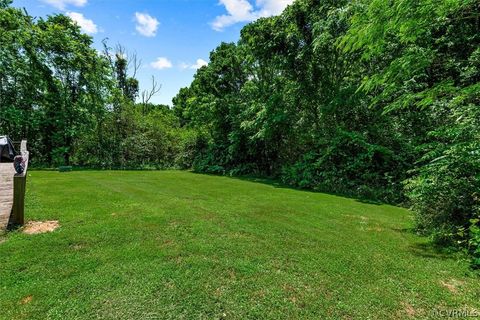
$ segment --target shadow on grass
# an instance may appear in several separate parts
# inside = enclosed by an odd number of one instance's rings
[[[224,177],[237,180],[259,183],[271,186],[275,188],[284,189],[294,190],[308,193],[323,194],[355,200],[356,201],[362,203],[374,205],[382,205],[389,204],[380,201],[371,199],[354,196],[350,194],[337,193],[325,191],[296,187],[286,184],[272,178],[259,177],[253,176],[230,176],[218,174],[189,171],[195,174],[202,175],[220,177]]]
[[[23,225],[15,224],[9,221],[9,224],[8,222],[7,227],[5,231],[6,231],[10,232],[19,230],[22,226]]]
[[[460,252],[452,248],[447,247],[443,247],[434,243],[430,242],[424,243],[416,243],[410,246],[409,247],[409,251],[416,256],[428,259],[453,260],[458,260]]]
[[[358,202],[373,205],[386,205],[402,206],[400,204],[384,202],[369,198],[356,196],[351,194],[321,190],[316,190],[304,188],[296,187],[286,184],[272,178],[253,176],[231,176],[212,173],[208,173],[186,170],[179,170],[190,172],[199,175],[222,177],[251,182],[260,183],[271,186],[275,188],[286,189],[319,194],[325,194],[354,200]],[[90,167],[72,166],[72,170],[68,172],[89,171],[154,171],[171,170],[167,168],[149,168],[127,167],[112,167],[106,168]],[[50,171],[59,172],[58,168],[35,167],[30,169],[33,171]]]
[[[426,242],[418,242],[413,244],[408,247],[408,251],[416,256],[428,259],[453,260],[458,260],[463,254],[459,249],[445,244],[436,243],[430,240]],[[419,237],[427,240],[427,237],[418,232],[418,230],[414,228],[391,228],[391,230],[397,233]]]

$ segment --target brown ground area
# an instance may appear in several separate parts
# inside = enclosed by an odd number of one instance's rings
[[[57,229],[60,225],[58,221],[29,221],[25,226],[22,231],[27,234],[39,234],[43,233],[52,232]]]

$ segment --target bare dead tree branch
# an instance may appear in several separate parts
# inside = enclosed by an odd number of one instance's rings
[[[152,98],[161,90],[161,85],[159,85],[156,81],[154,76],[152,76],[152,84],[150,89],[144,90],[143,90],[141,94],[142,104],[145,106],[149,103]]]
[[[128,57],[128,67],[130,71],[131,69],[132,78],[136,78],[137,73],[140,68],[142,64],[142,60],[140,58],[139,60],[136,52],[132,52],[134,53],[130,53]]]
[[[109,63],[112,73],[113,75],[115,72],[115,61],[114,63],[113,57],[111,53],[112,48],[108,46],[108,43],[107,43],[109,39],[107,38],[106,38],[102,40],[103,48],[103,54],[106,58]]]
[[[115,55],[120,58],[124,59],[128,59],[127,58],[126,50],[124,46],[120,44],[117,44],[115,47]]]

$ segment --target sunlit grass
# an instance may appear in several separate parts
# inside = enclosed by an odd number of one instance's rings
[[[211,319],[311,318],[324,319],[395,319],[408,317],[435,318],[431,311],[457,308],[480,309],[480,279],[468,270],[468,262],[457,257],[441,254],[429,247],[428,241],[409,232],[412,225],[411,215],[407,210],[390,206],[363,203],[354,199],[277,187],[272,184],[174,171],[156,172],[102,172],[87,171],[74,173],[32,172],[28,184],[27,220],[59,220],[61,227],[52,233],[29,236],[16,230],[5,236],[0,244],[0,319],[156,319],[160,318]]]

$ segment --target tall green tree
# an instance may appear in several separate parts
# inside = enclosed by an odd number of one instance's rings
[[[0,124],[2,129],[17,139],[28,138],[31,142],[33,154],[37,155],[37,161],[46,163],[69,164],[71,156],[74,152],[75,141],[85,132],[94,128],[96,119],[103,111],[109,92],[110,79],[107,70],[106,60],[91,47],[92,41],[90,37],[81,33],[80,28],[66,16],[58,15],[35,21],[22,10],[5,6],[0,12],[1,63],[0,82],[0,106],[2,114]]]
[[[377,67],[368,70],[362,84],[363,91],[375,94],[374,103],[388,114],[405,113],[415,114],[425,121],[416,125],[412,134],[419,158],[415,165],[414,176],[407,182],[407,192],[416,211],[420,228],[435,235],[438,240],[465,238],[470,223],[479,217],[480,164],[478,155],[479,145],[480,66],[479,62],[480,34],[480,4],[476,1],[451,1],[441,2],[424,0],[415,2],[394,1],[388,4],[381,1],[361,1],[361,9],[354,15],[348,35],[341,42],[347,52],[359,51],[365,61],[377,62]]]

